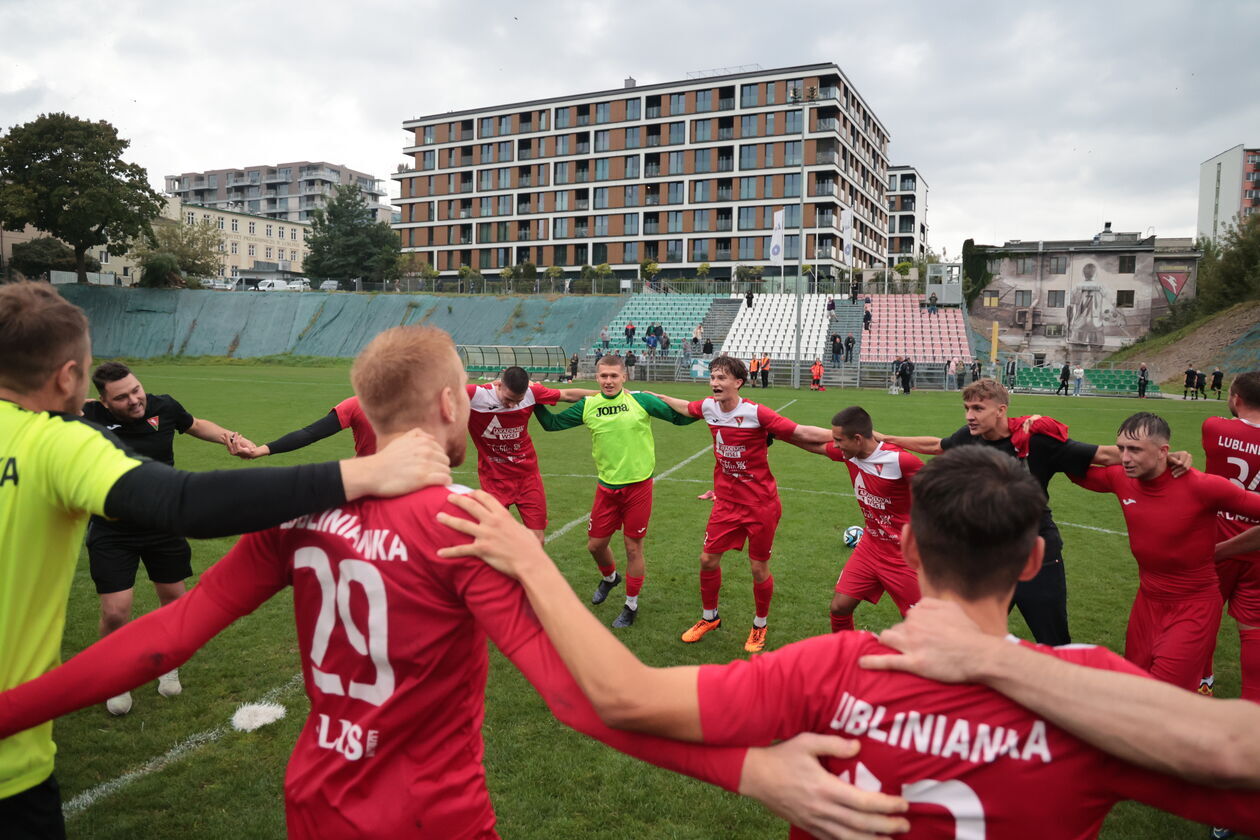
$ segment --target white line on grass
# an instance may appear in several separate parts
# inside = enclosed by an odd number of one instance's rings
[[[63,813],[66,818],[74,817],[139,779],[162,770],[202,747],[218,740],[233,729],[227,725],[222,725],[187,737],[177,743],[165,753],[150,760],[144,764],[113,779],[82,792],[63,805]],[[272,689],[262,696],[258,702],[273,702],[302,683],[302,676],[300,672],[283,684]]]

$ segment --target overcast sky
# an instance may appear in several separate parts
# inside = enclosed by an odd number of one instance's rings
[[[404,159],[402,121],[424,114],[619,87],[628,73],[644,84],[682,79],[692,70],[760,64],[764,69],[816,62],[837,62],[891,133],[890,163],[916,165],[929,185],[929,245],[955,256],[967,236],[981,242],[1088,237],[1110,220],[1116,229],[1193,236],[1199,162],[1239,143],[1260,144],[1260,75],[1255,58],[1260,27],[1260,1],[1228,0],[1060,3],[964,2],[746,2],[742,0],[636,0],[503,2],[470,0],[243,2],[0,0],[0,127],[7,128],[53,110],[111,122],[132,142],[129,157],[147,168],[156,188],[167,174],[295,160],[326,160],[387,178]]]

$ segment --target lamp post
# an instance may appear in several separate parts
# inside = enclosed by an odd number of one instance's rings
[[[792,100],[801,105],[801,131],[799,209],[798,228],[799,232],[798,251],[798,271],[795,290],[795,350],[792,371],[792,386],[795,390],[800,387],[800,374],[802,331],[802,311],[803,257],[806,246],[806,229],[804,215],[806,184],[806,137],[808,129],[809,113],[808,103],[817,99],[817,87],[812,87],[808,93],[798,85],[792,89]]]

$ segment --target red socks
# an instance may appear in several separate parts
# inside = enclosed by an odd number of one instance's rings
[[[645,578],[642,576],[626,576],[626,597],[637,597],[644,583]]]
[[[601,575],[606,578],[612,575],[616,572],[616,568],[615,564],[606,566],[602,565],[598,566]]]
[[[855,625],[853,614],[843,615],[834,613],[830,613],[830,619],[832,632],[838,632],[846,630],[855,630]]]
[[[755,607],[755,616],[759,618],[767,618],[774,587],[773,575],[767,577],[764,581],[758,583],[754,583],[753,588]]]
[[[1241,692],[1241,698],[1254,702],[1260,702],[1260,627],[1251,629],[1240,629],[1240,668],[1242,685]]]
[[[720,567],[712,570],[701,569],[699,574],[700,580],[700,591],[703,610],[718,610],[719,594],[722,583],[722,573]]]

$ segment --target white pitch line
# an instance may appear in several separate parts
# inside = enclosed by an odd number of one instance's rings
[[[223,725],[189,736],[178,742],[165,753],[150,760],[144,764],[113,779],[82,792],[63,805],[63,813],[66,818],[77,816],[99,802],[145,776],[158,772],[204,746],[220,739],[231,731],[231,727]],[[258,702],[273,702],[303,682],[300,672],[283,684],[272,689],[262,696]]]

